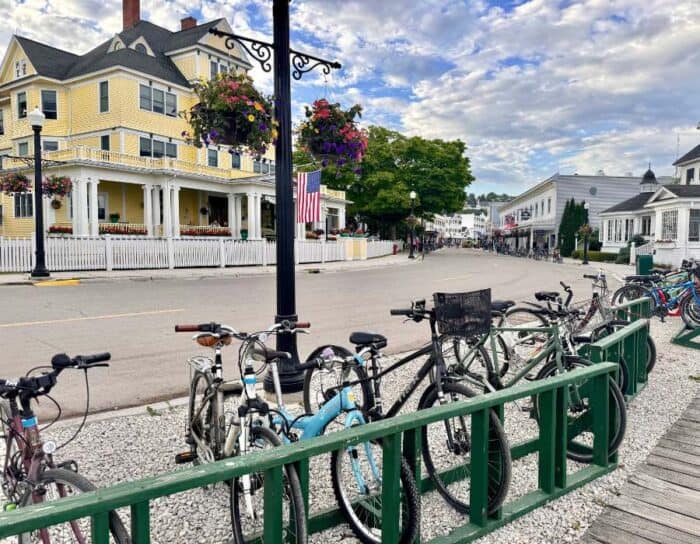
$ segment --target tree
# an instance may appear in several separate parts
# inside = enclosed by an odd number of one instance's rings
[[[576,203],[573,196],[571,200],[566,202],[559,229],[559,243],[562,256],[571,256],[575,246],[576,236],[581,226],[587,223],[588,219],[588,213],[584,206],[585,202]]]

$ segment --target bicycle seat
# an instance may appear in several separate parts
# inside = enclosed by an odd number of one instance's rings
[[[624,279],[626,281],[654,281],[659,279],[659,276],[656,274],[650,274],[648,275],[633,275],[625,276]]]
[[[279,359],[291,359],[291,355],[289,352],[272,350],[265,347],[266,348],[260,349],[257,348],[253,350],[255,354],[265,357],[266,361],[269,362]]]
[[[559,292],[550,292],[543,291],[539,292],[536,292],[534,296],[535,296],[536,300],[541,301],[556,301],[559,296]]]
[[[353,332],[350,336],[349,341],[358,346],[371,346],[376,349],[381,349],[387,346],[388,342],[385,336],[376,333],[364,332]]]
[[[573,335],[572,339],[574,343],[591,343],[592,337],[593,336],[589,333],[590,334]]]
[[[515,305],[515,302],[511,300],[491,300],[491,312],[499,314],[504,312],[511,307]]]

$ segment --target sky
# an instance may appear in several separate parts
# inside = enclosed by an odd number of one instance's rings
[[[673,160],[700,143],[698,95],[700,75],[700,0],[295,0],[290,4],[293,48],[342,62],[343,69],[325,78],[319,73],[308,74],[299,82],[293,82],[293,113],[299,120],[305,105],[322,96],[348,107],[356,102],[364,105],[363,125],[378,124],[415,136],[464,140],[476,180],[469,191],[518,193],[556,173],[593,174],[602,170],[608,175],[643,174],[650,162],[657,175],[673,175]],[[15,33],[77,53],[84,53],[121,30],[121,0],[0,0],[0,55],[4,53],[11,34]],[[272,39],[271,0],[141,0],[142,18],[175,31],[181,18],[191,14],[201,22],[225,16],[236,32],[262,39]],[[252,74],[262,88],[271,93],[272,77],[255,67]]]

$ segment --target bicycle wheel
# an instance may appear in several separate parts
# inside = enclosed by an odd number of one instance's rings
[[[647,343],[647,361],[646,370],[648,376],[653,369],[656,363],[657,357],[657,352],[655,343],[652,337],[649,334],[646,339]]]
[[[437,490],[451,506],[461,513],[469,513],[470,482],[471,416],[466,416],[429,424],[424,428],[422,436],[422,454],[424,465]],[[488,512],[492,513],[498,509],[503,502],[508,491],[511,475],[511,460],[509,443],[502,425],[496,413],[492,411],[490,415],[489,437]],[[442,384],[444,399],[439,399],[437,385],[428,386],[419,403],[419,410],[451,402],[457,402],[475,397],[475,393],[462,383],[451,383],[447,382]]]
[[[602,333],[609,334],[629,324],[629,322],[625,320],[614,320],[605,324],[605,326],[597,328],[591,338],[592,343],[596,341],[600,338],[604,336]],[[646,341],[647,347],[647,352],[646,371],[647,375],[650,373],[656,364],[657,352],[654,340],[650,335],[647,335]],[[620,389],[624,392],[625,388],[620,384]]]
[[[366,442],[333,452],[331,458],[331,473],[334,492],[338,504],[344,516],[361,542],[368,544],[381,544],[382,536],[382,448],[379,442]],[[414,541],[418,533],[418,521],[420,517],[420,500],[415,481],[407,462],[402,457],[400,472],[401,491],[400,496],[400,543],[408,544]]]
[[[505,345],[509,355],[509,367],[520,361],[527,362],[543,349],[549,338],[548,332],[529,331],[525,329],[548,327],[550,323],[545,316],[534,310],[527,308],[510,308],[503,316],[497,326],[505,328],[524,329],[520,331],[509,331],[499,332],[498,336]]]
[[[221,415],[219,414],[214,389],[214,379],[212,373],[196,371],[191,381],[188,414],[188,435],[187,439],[194,455],[194,463],[199,464],[213,462],[220,457],[224,432],[224,427]]]
[[[482,346],[475,348],[474,344],[481,339],[477,338],[467,340],[460,337],[454,337],[451,342],[451,349],[443,349],[443,358],[447,366],[447,372],[457,377],[466,375],[468,373],[481,375],[486,381],[487,377],[487,369],[492,368],[493,364],[486,348],[490,345],[487,341],[486,347]],[[503,352],[508,350],[504,342],[496,337],[496,342],[499,365],[499,376],[503,377],[506,373],[508,369],[508,354]],[[434,381],[435,369],[434,366],[431,370],[431,381]],[[442,346],[446,346],[445,341]]]
[[[652,311],[655,304],[648,287],[640,284],[627,284],[620,288],[613,294],[612,299],[613,305],[618,305],[644,297],[649,297],[652,301]]]
[[[236,478],[231,482],[230,505],[234,544],[242,544],[261,535],[264,522],[264,473],[260,472]],[[285,465],[284,472],[283,499],[283,521],[284,535],[283,542],[287,543],[304,544],[308,541],[303,497],[298,474],[292,465]],[[280,446],[281,442],[278,436],[268,427],[255,426],[250,429],[250,453]],[[250,488],[249,494],[244,490]]]
[[[48,469],[41,473],[37,483],[46,492],[29,494],[25,498],[20,507],[57,500],[84,492],[94,491],[98,488],[83,476],[70,470],[59,468],[54,469]],[[68,523],[55,525],[30,533],[19,534],[19,544],[35,544],[46,542],[67,544],[80,543],[89,541],[91,532],[89,518],[84,518]],[[131,540],[123,523],[116,511],[110,511],[109,516],[110,542],[116,544],[129,544]]]
[[[374,405],[374,398],[372,385],[368,379],[367,370],[354,361],[341,364],[335,364],[331,369],[314,367],[306,370],[304,378],[303,399],[305,412],[309,414],[315,414],[323,403],[336,394],[338,390],[333,388],[340,386],[345,382],[353,382],[363,380],[358,384],[352,387],[356,405],[366,414]],[[351,357],[352,353],[343,347],[331,345],[319,347],[308,356],[307,361],[311,360],[319,356],[328,346],[339,356],[344,358]]]
[[[681,318],[688,328],[693,329],[700,327],[700,303],[698,303],[692,293],[687,293],[683,298],[680,307]]]
[[[569,385],[568,433],[567,440],[567,457],[572,460],[583,463],[590,463],[593,459],[593,435],[591,431],[592,415],[590,408],[590,397],[593,392],[589,382],[582,382]],[[609,405],[610,409],[609,438],[609,454],[617,451],[624,437],[626,428],[626,408],[623,396],[616,382],[610,378],[609,383]],[[591,362],[581,358],[572,356],[565,356],[563,361],[564,369],[568,371],[589,366]],[[559,371],[554,362],[550,362],[543,366],[536,378],[542,379],[556,375]],[[533,398],[533,416],[539,421],[538,397]]]

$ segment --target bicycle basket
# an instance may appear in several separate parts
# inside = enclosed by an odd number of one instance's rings
[[[450,335],[466,337],[471,337],[489,333],[491,324],[491,289],[482,290],[464,293],[434,293],[434,311],[438,329],[441,335]]]

